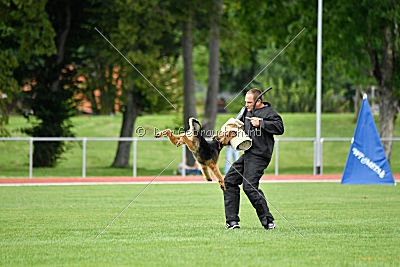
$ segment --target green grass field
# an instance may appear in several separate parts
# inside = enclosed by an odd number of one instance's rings
[[[167,142],[138,142],[138,175],[156,175],[175,157],[176,161],[162,174],[171,175],[181,159],[181,150],[172,146]],[[279,147],[279,174],[313,174],[313,142],[280,142]],[[110,168],[116,152],[117,142],[87,142],[87,176],[132,176],[132,168]],[[29,166],[28,162],[29,146],[28,142],[0,142],[0,177],[27,177],[29,173]],[[121,115],[111,116],[85,116],[75,117],[71,120],[75,126],[73,130],[77,137],[118,137],[122,120]],[[64,156],[56,168],[34,168],[33,177],[82,176],[82,148],[79,142],[69,142],[71,148]],[[282,114],[285,126],[285,133],[281,138],[304,137],[315,137],[315,114],[294,113]],[[353,114],[322,114],[322,137],[352,137],[355,127],[353,120]],[[324,173],[336,174],[342,172],[345,164],[350,146],[350,142],[324,142]],[[179,117],[172,115],[146,115],[138,118],[135,125],[144,127],[147,131],[147,137],[151,137],[155,127],[159,129],[172,128],[181,126]],[[13,136],[24,136],[17,130],[23,127],[27,127],[27,122],[23,117],[12,116],[7,127],[11,132]],[[391,167],[393,173],[400,173],[400,142],[394,142],[393,147]],[[231,114],[220,114],[217,118],[217,130],[229,118],[235,116]],[[266,174],[274,174],[274,156]],[[400,136],[400,123],[398,119],[395,129],[395,136]],[[219,168],[223,168],[225,160],[219,160]],[[223,159],[225,151],[224,149],[221,155]]]
[[[260,185],[267,197],[305,237],[299,235],[271,208],[276,220],[277,228],[269,232],[261,228],[254,210],[246,197],[242,195],[241,212],[241,229],[224,231],[223,196],[215,183],[211,184],[168,185],[152,184],[100,237],[94,238],[142,189],[146,185],[38,186],[14,187],[0,187],[0,266],[29,265],[141,265],[232,266],[359,266],[363,265],[384,266],[400,266],[400,192],[398,186],[347,186],[334,183],[265,183]]]

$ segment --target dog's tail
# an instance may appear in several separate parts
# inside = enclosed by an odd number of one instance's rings
[[[190,118],[189,119],[189,125],[190,129],[196,136],[199,135],[201,136],[202,129],[202,125],[201,124],[196,118],[192,117]],[[198,130],[197,131],[193,123],[195,123],[199,125],[200,129]]]

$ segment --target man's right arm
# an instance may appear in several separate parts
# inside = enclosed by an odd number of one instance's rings
[[[240,120],[240,121],[244,122],[245,118],[245,116],[247,108],[245,107],[243,107],[239,112],[236,117],[236,119]]]

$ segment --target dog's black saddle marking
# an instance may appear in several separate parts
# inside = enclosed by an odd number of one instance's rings
[[[202,133],[203,133],[201,124],[200,123],[197,119],[193,119],[193,123],[194,122],[198,124],[200,129],[198,131],[194,125],[193,126],[193,134],[198,138],[199,142],[199,146],[198,150],[195,154],[197,161],[201,164],[205,164],[206,166],[206,161],[212,159],[216,161],[222,148],[222,147],[218,140],[214,139],[210,141],[208,141],[203,137]]]
[[[200,143],[198,151],[198,159],[199,163],[204,164],[205,164],[205,161],[212,159],[216,160],[218,157],[220,150],[221,152],[221,147],[218,141],[217,140],[207,141],[206,141],[204,137],[200,136],[198,138],[200,139]]]

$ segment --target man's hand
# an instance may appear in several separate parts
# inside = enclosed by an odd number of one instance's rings
[[[259,127],[260,125],[260,119],[256,117],[251,117],[250,119],[253,126],[255,127]]]

